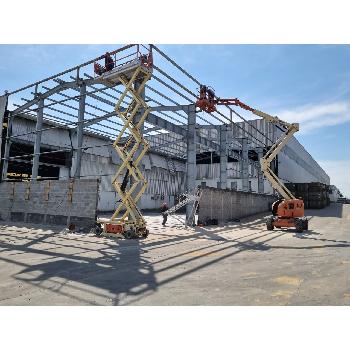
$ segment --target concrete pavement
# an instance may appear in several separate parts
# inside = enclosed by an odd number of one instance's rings
[[[160,215],[148,215],[147,219],[151,233],[147,239],[135,240],[114,239],[81,233],[66,233],[59,227],[42,227],[38,225],[18,224],[0,222],[0,305],[350,305],[350,205],[334,204],[327,208],[319,210],[308,210],[306,214],[311,218],[308,231],[298,235],[294,230],[266,231],[263,216],[255,216],[231,225],[186,229],[173,218],[169,219],[167,227],[162,228]]]

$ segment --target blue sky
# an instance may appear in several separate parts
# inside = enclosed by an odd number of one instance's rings
[[[255,108],[277,115],[289,121],[301,123],[301,130],[296,136],[308,151],[323,167],[331,177],[331,182],[339,187],[346,195],[350,197],[350,162],[348,138],[350,134],[350,45],[159,45],[163,50],[200,81],[214,87],[219,97],[237,97]],[[0,45],[0,95],[6,90],[13,90],[98,56],[106,51],[114,49],[120,45]]]

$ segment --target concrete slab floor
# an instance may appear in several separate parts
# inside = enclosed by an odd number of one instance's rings
[[[263,215],[255,216],[231,225],[185,229],[175,218],[170,218],[166,228],[162,228],[160,215],[146,215],[151,234],[147,239],[128,240],[97,237],[92,234],[66,233],[59,230],[63,228],[0,222],[0,305],[350,305],[350,205],[333,204],[328,208],[320,210],[308,210],[307,214],[311,219],[308,232],[299,235],[293,230],[282,230],[266,231]]]

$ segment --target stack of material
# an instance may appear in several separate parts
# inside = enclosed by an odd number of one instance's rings
[[[285,183],[286,187],[293,193],[296,198],[302,198],[305,205],[305,209],[321,209],[325,207],[330,203],[328,194],[329,190],[329,186],[318,182],[313,182],[311,183]]]

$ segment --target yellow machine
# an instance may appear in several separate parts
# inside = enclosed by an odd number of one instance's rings
[[[268,230],[272,230],[276,227],[294,227],[300,233],[308,229],[308,223],[307,219],[304,215],[304,204],[302,199],[297,199],[286,187],[273,171],[270,167],[271,163],[282,149],[288,142],[295,132],[299,131],[299,124],[295,123],[288,123],[283,121],[278,118],[252,108],[236,98],[230,99],[224,99],[216,98],[214,90],[202,84],[200,88],[200,93],[195,106],[209,113],[216,111],[216,105],[234,105],[247,110],[269,122],[279,126],[282,131],[281,135],[276,142],[272,145],[268,151],[260,160],[262,172],[269,181],[274,189],[280,194],[283,199],[277,200],[272,206],[272,216],[268,218],[266,224]]]
[[[261,168],[264,175],[270,182],[273,188],[281,195],[283,199],[280,199],[273,203],[272,208],[272,216],[268,218],[266,224],[268,230],[273,230],[275,226],[276,228],[288,227],[295,227],[297,232],[302,234],[303,230],[308,230],[308,221],[304,214],[304,203],[302,199],[298,199],[288,190],[284,184],[271,169],[271,163],[282,149],[288,142],[295,132],[299,130],[299,123],[288,123],[281,120],[277,117],[274,117],[258,110],[253,110],[254,114],[261,117],[268,122],[281,126],[283,131],[281,135],[264,156],[260,160]]]
[[[122,161],[113,178],[112,183],[120,198],[120,202],[110,220],[97,222],[95,230],[96,234],[121,235],[127,238],[147,237],[149,232],[146,227],[146,223],[137,205],[147,186],[147,182],[139,167],[141,160],[150,147],[142,134],[142,127],[150,109],[144,100],[143,93],[145,85],[152,75],[152,67],[153,63],[151,50],[141,55],[139,45],[133,45],[137,48],[135,56],[127,55],[127,60],[120,56],[121,51],[129,49],[131,45],[105,55],[105,66],[95,62],[94,66],[96,77],[101,83],[109,86],[122,85],[125,89],[119,97],[115,107],[116,114],[124,123],[113,145]],[[128,107],[122,107],[123,103],[127,103]],[[132,99],[125,99],[128,95]]]

